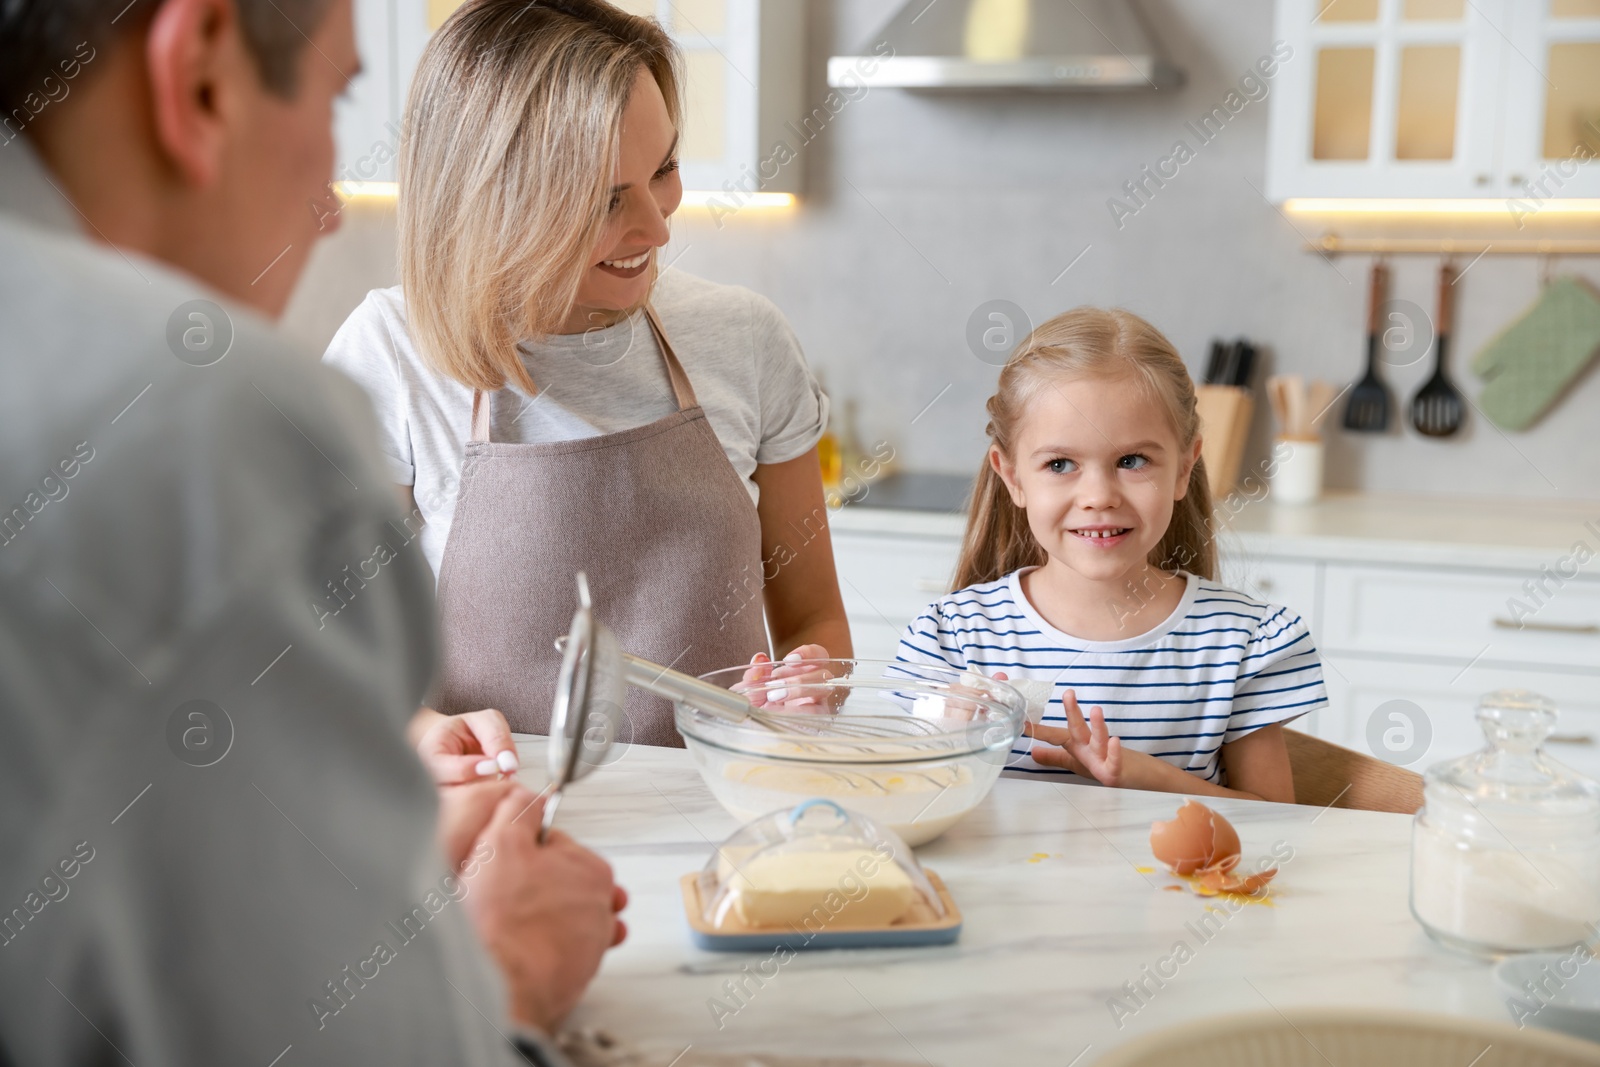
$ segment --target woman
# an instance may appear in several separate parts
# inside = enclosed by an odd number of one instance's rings
[[[397,479],[425,521],[419,541],[437,577],[444,653],[435,701],[412,726],[436,778],[455,782],[516,765],[506,728],[545,733],[560,659],[553,646],[575,608],[574,572],[587,571],[598,617],[616,630],[623,649],[692,674],[766,660],[769,634],[778,656],[848,656],[852,648],[837,587],[815,446],[826,423],[827,405],[784,319],[769,302],[741,288],[718,285],[657,265],[683,191],[677,169],[680,105],[675,48],[657,25],[595,0],[474,0],[456,11],[428,43],[411,88],[400,159],[399,237],[401,287],[372,292],[336,335],[324,359],[362,382],[372,396]],[[631,692],[619,740],[679,745],[668,702]]]

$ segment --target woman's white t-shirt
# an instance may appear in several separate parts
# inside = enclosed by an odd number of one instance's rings
[[[828,402],[810,371],[792,329],[771,301],[742,287],[721,285],[670,268],[658,279],[651,300],[725,454],[755,501],[759,493],[752,476],[758,464],[782,463],[807,453],[817,442],[827,424]],[[425,525],[421,533],[422,549],[437,577],[454,513],[465,446],[470,436],[472,390],[430,368],[410,336],[400,287],[372,291],[337,332],[323,359],[364,386],[377,411],[382,446],[397,482],[411,486]],[[501,443],[548,443],[620,432],[666,417],[677,407],[658,347],[642,311],[611,327],[520,345],[524,361],[540,392],[534,397],[510,385],[492,395],[492,437]]]

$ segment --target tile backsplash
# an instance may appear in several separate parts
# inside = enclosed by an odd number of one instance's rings
[[[1368,256],[1325,258],[1305,250],[1305,222],[1287,218],[1262,196],[1268,101],[1255,98],[1204,141],[1187,125],[1216,106],[1273,44],[1271,0],[1144,0],[1152,28],[1189,80],[1178,92],[1116,95],[931,96],[877,88],[845,101],[791,165],[806,168],[802,206],[778,213],[749,210],[718,218],[700,208],[680,211],[665,261],[715,280],[743,284],[770,297],[789,319],[836,400],[853,399],[862,441],[889,440],[908,467],[965,474],[976,470],[985,448],[983,407],[998,370],[974,356],[967,341],[969,318],[987,300],[1011,300],[1036,322],[1079,303],[1122,305],[1150,319],[1172,339],[1198,376],[1212,336],[1247,336],[1263,347],[1266,372],[1296,373],[1344,384],[1359,376],[1364,358]],[[1464,431],[1446,442],[1423,439],[1408,427],[1374,438],[1331,433],[1326,483],[1335,488],[1506,496],[1600,498],[1600,371],[1590,371],[1532,431],[1503,433],[1470,409]],[[288,329],[319,349],[368,289],[395,283],[393,210],[359,203],[346,211],[341,230],[318,249],[285,319]],[[1536,298],[1542,269],[1576,273],[1600,284],[1600,257],[1540,260],[1489,255],[1471,265],[1458,285],[1451,373],[1469,399],[1482,387],[1467,367],[1473,353]],[[901,0],[809,0],[808,98],[825,107],[825,58],[867,42]],[[1437,258],[1404,255],[1391,261],[1391,295],[1432,311]],[[1431,372],[1431,356],[1386,374],[1401,405]],[[1159,188],[1143,178],[1182,138],[1194,151]],[[1261,396],[1247,463],[1267,456],[1271,429]],[[1135,201],[1124,184],[1142,181],[1146,192]]]

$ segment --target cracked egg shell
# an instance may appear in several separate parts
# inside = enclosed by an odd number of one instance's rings
[[[1184,802],[1173,821],[1153,821],[1150,837],[1150,847],[1155,857],[1178,875],[1188,875],[1205,868],[1212,867],[1229,870],[1238,863],[1241,848],[1238,834],[1227,820],[1206,806],[1191,799]]]

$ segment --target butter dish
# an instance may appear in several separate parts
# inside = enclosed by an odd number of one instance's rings
[[[722,844],[701,871],[680,880],[692,940],[699,947],[715,951],[897,946],[952,943],[960,934],[961,916],[944,885],[933,872],[921,869],[910,847],[894,833],[830,800],[817,798],[767,814],[739,829]]]

